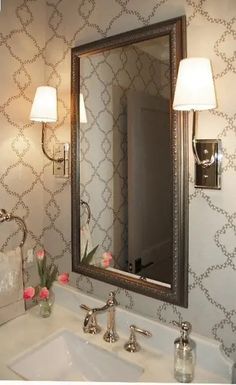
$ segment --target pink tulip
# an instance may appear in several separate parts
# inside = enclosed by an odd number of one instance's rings
[[[49,297],[49,290],[45,287],[44,287],[40,290],[39,294],[39,298],[42,299],[48,299]]]
[[[69,273],[63,273],[58,276],[58,281],[62,284],[67,284],[69,281]]]
[[[106,260],[111,261],[113,257],[112,258],[112,253],[110,252],[106,252],[102,254],[104,255],[102,256],[104,260]]]
[[[102,263],[102,267],[106,268],[109,267],[110,263],[110,260],[106,259],[104,259],[103,261],[102,259],[101,265]]]
[[[45,255],[45,251],[42,249],[40,250],[36,253],[37,259],[41,261],[42,260],[43,260]]]
[[[35,294],[35,289],[33,287],[29,287],[25,289],[23,294],[23,298],[26,300],[29,300],[33,298]]]

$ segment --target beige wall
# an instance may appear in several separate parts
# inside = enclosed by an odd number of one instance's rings
[[[236,305],[235,301],[236,285],[235,272],[236,268],[235,203],[236,174],[235,102],[236,98],[235,75],[235,22],[236,4],[234,0],[146,0],[129,0],[125,2],[120,0],[52,0],[47,4],[43,1],[9,0],[4,2],[0,16],[0,53],[1,61],[0,84],[0,144],[1,148],[0,177],[0,198],[1,206],[24,216],[30,233],[25,250],[32,246],[40,247],[44,245],[49,254],[60,262],[62,269],[69,268],[70,262],[70,188],[69,181],[62,182],[54,179],[51,174],[51,165],[43,160],[40,149],[40,125],[29,125],[28,114],[35,87],[45,81],[57,87],[59,92],[59,121],[55,127],[56,137],[61,141],[69,139],[70,77],[70,47],[186,13],[188,26],[187,30],[188,56],[206,56],[212,60],[218,101],[218,109],[201,113],[199,121],[199,136],[222,138],[223,148],[223,166],[222,191],[203,191],[193,189],[192,155],[190,151],[190,232],[189,309],[183,309],[119,289],[118,295],[121,305],[143,313],[167,323],[174,319],[187,319],[192,322],[194,331],[214,338],[224,343],[224,350],[236,360]],[[110,286],[73,274],[73,283],[83,290],[105,298]],[[1,243],[4,243],[9,233],[1,228]],[[54,142],[53,131],[49,130],[50,145]],[[45,41],[45,23],[47,19],[47,32]],[[35,274],[29,270],[30,277]]]
[[[43,181],[43,158],[40,147],[40,125],[33,125],[29,120],[31,102],[36,86],[44,82],[46,23],[46,11],[44,2],[25,2],[18,0],[11,0],[3,3],[0,16],[0,127],[0,206],[25,219],[28,229],[27,248],[43,246],[43,226],[44,218],[43,201],[46,188]],[[17,246],[21,237],[21,231],[14,235],[18,228],[15,223],[3,223],[0,229],[0,248],[7,249]],[[29,275],[25,275],[26,281]]]

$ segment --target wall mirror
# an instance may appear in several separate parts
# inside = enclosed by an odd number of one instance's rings
[[[188,153],[186,126],[186,119],[172,110],[172,101],[179,62],[186,54],[185,31],[185,16],[176,18],[76,47],[72,49],[72,119],[72,261],[73,271],[152,297],[182,306],[187,306],[188,232],[188,205],[187,201]],[[84,124],[80,107],[81,92],[84,99],[87,120]]]

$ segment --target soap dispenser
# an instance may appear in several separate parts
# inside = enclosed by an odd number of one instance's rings
[[[180,324],[175,322],[174,324],[179,326],[181,330],[181,336],[174,341],[175,352],[174,353],[174,376],[177,381],[183,383],[190,383],[193,379],[194,374],[195,356],[195,344],[189,337],[192,327],[190,323],[185,321]]]

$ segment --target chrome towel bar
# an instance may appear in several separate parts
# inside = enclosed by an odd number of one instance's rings
[[[14,220],[19,224],[23,233],[22,241],[20,243],[21,248],[24,244],[27,236],[27,228],[23,219],[19,217],[9,213],[4,209],[0,209],[0,223],[2,223],[6,221],[8,222]]]
[[[89,204],[85,201],[81,199],[80,201],[80,205],[83,206],[85,206],[87,211],[87,219],[86,223],[88,224],[90,223],[91,215],[91,210]]]

